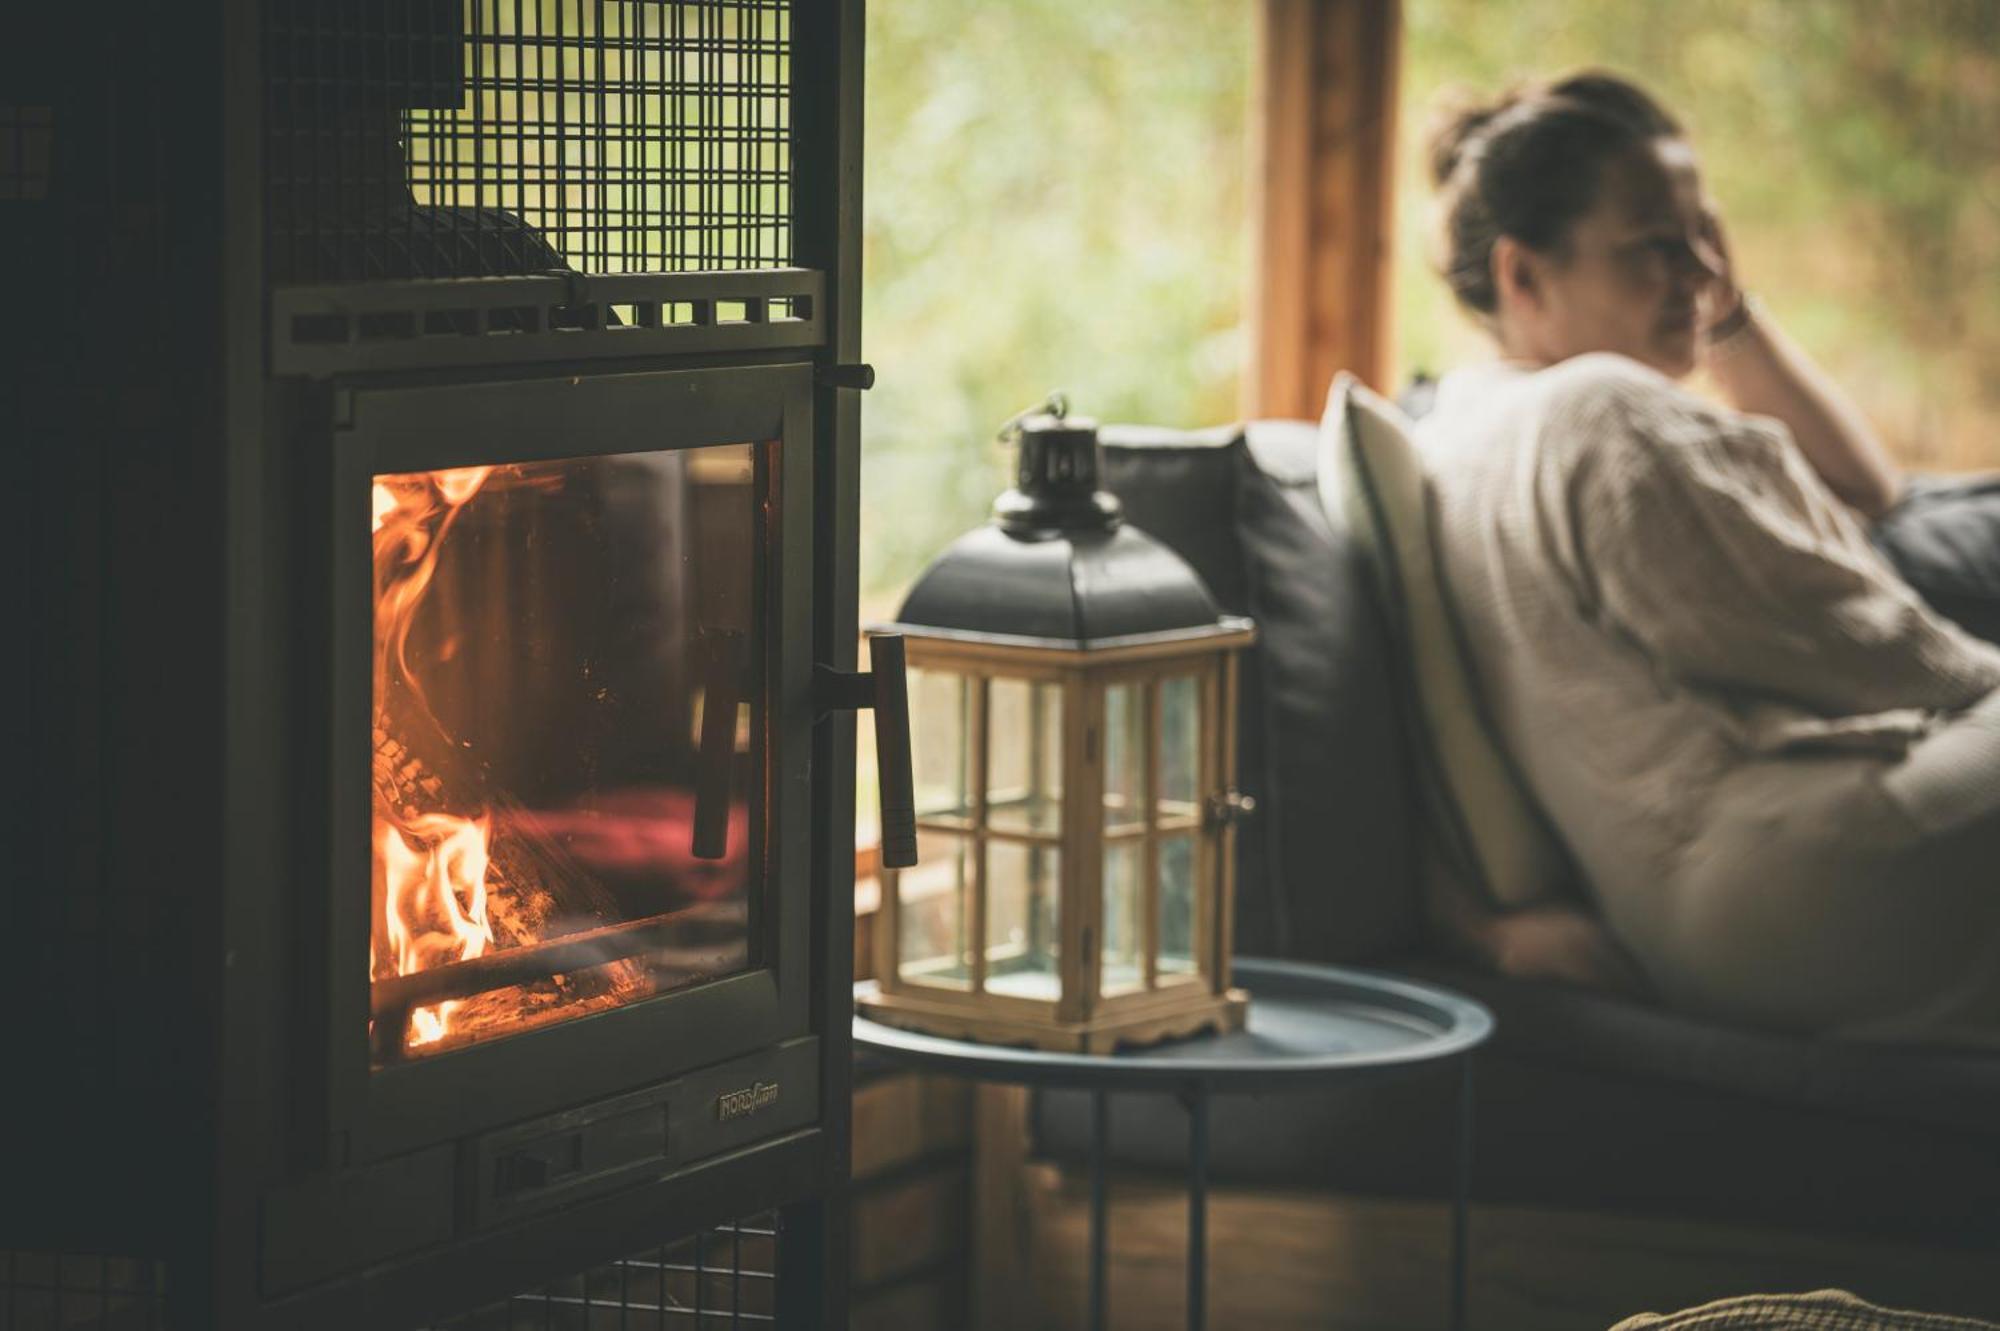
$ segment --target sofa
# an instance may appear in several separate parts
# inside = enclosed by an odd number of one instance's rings
[[[1261,632],[1241,689],[1239,784],[1259,805],[1240,837],[1236,933],[1239,953],[1362,966],[1442,983],[1483,1001],[1497,1017],[1497,1034],[1475,1061],[1474,1204],[1517,1205],[1867,1236],[1993,1257],[1992,1305],[1956,1311],[2000,1311],[2000,1054],[1851,1045],[1721,1026],[1645,1003],[1562,985],[1503,978],[1456,956],[1426,929],[1416,884],[1423,829],[1399,709],[1408,705],[1368,570],[1340,516],[1326,513],[1317,491],[1318,428],[1309,422],[1271,421],[1201,432],[1113,426],[1102,433],[1104,482],[1122,499],[1128,519],[1187,558],[1227,610],[1253,617]],[[1212,1178],[1221,1186],[1301,1185],[1369,1197],[1436,1198],[1447,1196],[1453,1086],[1448,1071],[1331,1095],[1223,1098],[1212,1108]],[[1112,1100],[1113,1163],[1124,1169],[1178,1172],[1185,1162],[1187,1118],[1171,1099],[1128,1096]],[[1090,1105],[1080,1093],[1043,1092],[1029,1108],[1031,1150],[1057,1163],[1081,1161],[1089,1145]]]

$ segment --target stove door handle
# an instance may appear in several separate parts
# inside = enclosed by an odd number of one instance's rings
[[[869,638],[879,787],[881,865],[890,868],[908,868],[917,863],[917,838],[914,799],[913,767],[907,687],[905,641],[901,635],[879,634]]]
[[[869,637],[870,672],[846,673],[821,664],[815,668],[818,711],[873,709],[875,725],[881,826],[880,841],[881,864],[888,868],[907,868],[916,864],[916,828],[904,637],[897,634],[874,634]]]
[[[733,631],[704,632],[700,632],[703,684],[703,703],[696,771],[695,805],[690,850],[694,858],[713,861],[726,858],[743,661],[743,634]]]

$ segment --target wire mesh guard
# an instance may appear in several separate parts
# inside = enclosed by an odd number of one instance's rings
[[[649,273],[785,267],[793,255],[790,0],[265,0],[267,251],[273,281],[309,283],[535,273],[567,268],[586,273]]]
[[[160,1331],[163,1327],[163,1277],[159,1263],[122,1257],[6,1251],[0,1253],[0,1331]]]
[[[720,1226],[625,1259],[613,1261],[432,1326],[424,1331],[703,1331],[775,1325],[775,1290],[779,1235],[775,1212]],[[119,1257],[0,1251],[0,1331],[166,1331],[163,1269],[159,1263]]]
[[[648,1331],[697,1331],[774,1325],[778,1235],[775,1215],[768,1214],[718,1227],[653,1251],[610,1263],[435,1326],[427,1331]]]

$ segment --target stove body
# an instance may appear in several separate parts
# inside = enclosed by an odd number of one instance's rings
[[[767,1292],[732,1308],[800,1325],[842,1324],[853,722],[815,697],[815,671],[853,669],[857,422],[858,305],[859,6],[806,0],[221,0],[203,5],[40,5],[0,66],[0,221],[17,308],[0,409],[26,502],[6,538],[23,790],[9,805],[10,1062],[0,1280],[55,1288],[46,1325],[377,1328],[428,1325],[522,1291],[603,1269],[726,1228],[737,1291],[751,1246]],[[656,1262],[658,1311],[719,1300],[700,1254]],[[68,1300],[62,1272],[86,1269],[104,1286]]]

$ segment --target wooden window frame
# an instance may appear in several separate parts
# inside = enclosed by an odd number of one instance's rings
[[[1253,269],[1249,315],[1251,355],[1243,393],[1246,416],[1317,419],[1333,377],[1344,368],[1385,394],[1395,391],[1391,281],[1397,105],[1402,24],[1402,0],[1261,0],[1253,116]]]

